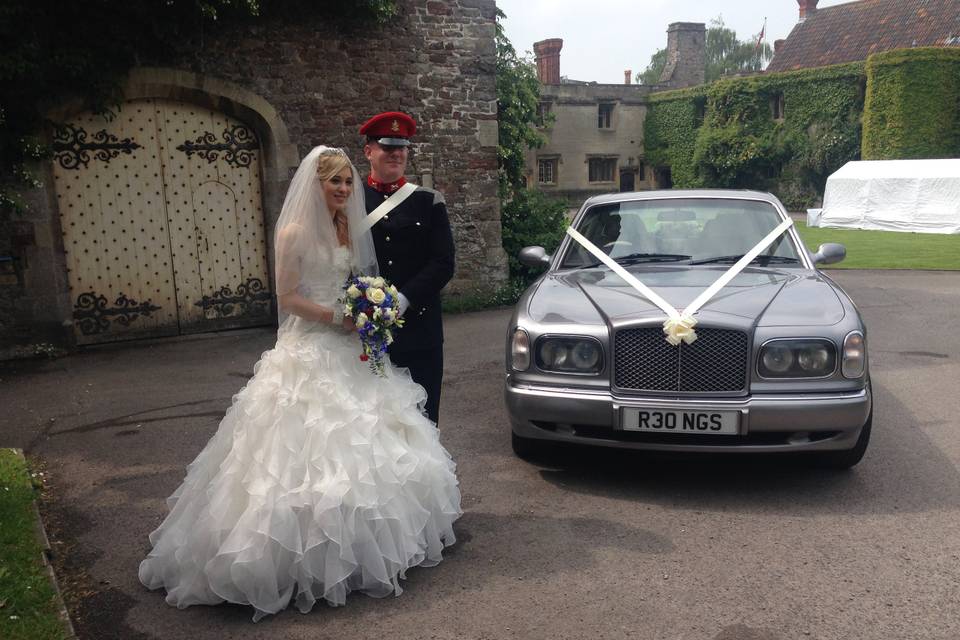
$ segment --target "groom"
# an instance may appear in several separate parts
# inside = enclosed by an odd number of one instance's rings
[[[372,232],[381,275],[400,290],[400,312],[405,321],[388,352],[394,365],[410,369],[413,380],[424,387],[428,395],[426,409],[429,419],[437,423],[443,370],[443,336],[440,301],[440,291],[452,277],[454,270],[454,244],[444,199],[439,192],[423,187],[401,189],[406,183],[404,176],[409,156],[410,137],[416,133],[416,123],[409,115],[399,112],[386,112],[374,116],[360,127],[360,134],[366,137],[364,154],[370,165],[370,173],[364,186],[367,213],[375,212],[388,198],[395,205],[374,224]]]

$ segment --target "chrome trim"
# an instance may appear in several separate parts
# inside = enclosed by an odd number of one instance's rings
[[[613,401],[609,392],[601,390],[578,389],[574,390],[569,388],[538,385],[520,383],[518,384],[512,383],[508,378],[507,383],[511,389],[520,393],[524,394],[555,397],[565,399],[606,400]]]
[[[807,403],[822,400],[852,400],[865,398],[867,394],[866,388],[851,392],[811,393],[782,395],[760,394],[737,398],[692,399],[679,397],[655,397],[647,396],[642,398],[615,396],[606,391],[583,389],[571,389],[567,387],[556,387],[523,383],[514,383],[508,379],[507,383],[513,390],[526,394],[561,398],[566,399],[607,400],[620,406],[644,407],[648,406],[705,407],[716,406],[728,409],[743,407],[749,408],[750,404],[769,401]]]

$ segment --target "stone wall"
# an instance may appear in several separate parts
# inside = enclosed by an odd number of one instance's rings
[[[391,109],[409,112],[419,123],[407,177],[418,183],[430,182],[446,196],[458,251],[458,269],[449,289],[456,291],[506,280],[506,259],[502,247],[497,192],[495,54],[495,4],[493,0],[427,1],[403,0],[400,15],[392,24],[345,34],[336,26],[320,23],[254,25],[243,30],[205,35],[202,46],[185,46],[175,65],[231,81],[267,98],[278,111],[302,157],[316,143],[345,147],[363,174],[366,170],[358,127],[373,114]]]
[[[315,144],[345,147],[362,173],[367,172],[358,127],[374,113],[398,109],[412,114],[419,124],[407,178],[442,191],[446,197],[458,253],[457,271],[448,291],[458,292],[505,283],[507,272],[502,246],[497,181],[497,115],[495,85],[495,0],[400,1],[400,13],[389,25],[352,29],[313,20],[253,22],[247,26],[223,28],[178,43],[172,59],[144,61],[151,67],[132,70],[126,97],[161,97],[199,103],[239,118],[258,131],[267,161],[264,189],[265,225],[272,232],[288,182],[298,161]],[[25,195],[33,206],[18,228],[25,245],[19,248],[18,272],[0,273],[0,358],[13,353],[17,344],[43,342],[70,343],[71,304],[51,171],[41,166],[45,187]],[[79,112],[78,104],[66,104],[50,115],[63,120]]]

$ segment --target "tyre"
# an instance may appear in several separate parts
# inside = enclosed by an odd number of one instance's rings
[[[869,443],[872,427],[872,410],[866,422],[862,428],[856,444],[850,450],[831,451],[814,454],[814,462],[816,466],[829,469],[844,470],[851,468],[860,462],[864,456]]]
[[[539,452],[540,448],[535,440],[521,437],[511,431],[511,442],[513,451],[516,456],[522,459],[529,459],[533,457]]]

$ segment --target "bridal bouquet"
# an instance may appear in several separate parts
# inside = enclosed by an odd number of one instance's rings
[[[393,341],[394,330],[403,326],[404,321],[399,315],[400,300],[398,289],[380,277],[361,276],[349,278],[345,286],[344,313],[353,319],[360,337],[363,351],[359,358],[363,361],[369,361],[372,372],[384,376],[384,360],[389,346]]]

